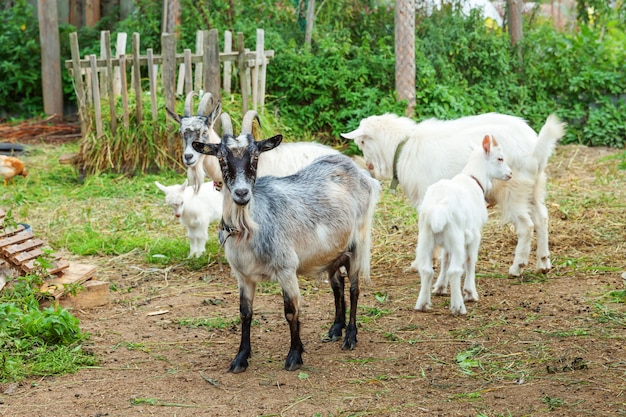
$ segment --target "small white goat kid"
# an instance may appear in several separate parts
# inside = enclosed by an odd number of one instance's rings
[[[211,112],[207,111],[214,98],[210,93],[204,93],[198,107],[197,115],[192,115],[192,102],[196,92],[190,92],[186,97],[183,115],[179,115],[170,109],[166,109],[168,115],[180,124],[180,132],[183,143],[183,162],[187,168],[189,184],[195,188],[203,183],[206,175],[214,181],[220,189],[223,181],[220,165],[214,156],[201,154],[193,149],[192,145],[194,141],[217,144],[221,143],[221,138],[214,129],[215,124],[221,113],[221,102],[218,102]],[[284,143],[274,152],[261,154],[259,162],[257,175],[260,177],[269,175],[280,176],[291,175],[309,164],[319,156],[339,153],[336,149],[320,144],[311,142],[295,142],[293,143]],[[247,113],[242,123],[242,130],[252,131],[253,120],[259,120],[255,112]],[[231,118],[227,115],[221,119],[223,131],[233,131]]]
[[[475,269],[481,238],[481,230],[488,217],[484,193],[491,189],[493,179],[505,181],[510,180],[513,174],[504,159],[504,154],[495,139],[485,136],[481,146],[473,150],[466,165],[460,173],[451,179],[443,179],[428,187],[419,210],[419,231],[416,258],[412,266],[418,270],[421,278],[421,289],[414,309],[425,312],[431,308],[431,287],[434,275],[433,264],[433,256],[436,246],[441,247],[441,272],[435,286],[435,293],[445,293],[449,282],[451,295],[450,308],[453,314],[466,314],[466,309],[463,301],[478,301],[478,295],[475,284]],[[461,275],[465,272],[463,295],[461,291]]]
[[[205,248],[208,237],[208,228],[210,223],[220,219],[222,215],[223,203],[223,195],[214,188],[213,182],[206,182],[202,184],[197,195],[192,187],[187,186],[188,182],[186,179],[183,184],[166,186],[155,180],[155,184],[159,189],[165,193],[165,202],[173,209],[174,214],[187,229],[190,246],[189,258],[194,257],[199,257],[205,252]]]
[[[538,135],[522,118],[494,113],[490,113],[446,121],[432,119],[417,123],[408,118],[390,114],[369,117],[361,121],[357,129],[341,136],[355,142],[363,153],[367,168],[379,180],[392,179],[401,185],[412,205],[418,209],[428,186],[441,179],[449,179],[460,172],[467,162],[470,150],[466,142],[471,141],[479,145],[486,134],[495,135],[514,174],[512,181],[494,183],[494,187],[486,196],[490,204],[500,204],[502,223],[514,223],[518,240],[514,260],[509,269],[509,275],[519,276],[528,263],[534,229],[537,234],[537,251],[536,269],[545,273],[551,269],[548,242],[548,212],[544,202],[546,176],[545,168],[557,142],[565,133],[565,125],[554,115],[550,115]]]

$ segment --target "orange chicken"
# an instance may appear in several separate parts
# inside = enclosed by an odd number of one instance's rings
[[[13,178],[17,175],[21,175],[25,177],[29,174],[28,173],[24,166],[22,161],[15,157],[0,155],[0,174],[4,179],[4,185],[7,186],[8,182],[13,182]]]

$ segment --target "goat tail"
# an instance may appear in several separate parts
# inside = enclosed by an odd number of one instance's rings
[[[356,237],[357,244],[356,257],[353,262],[358,271],[360,271],[360,278],[367,284],[371,283],[371,242],[373,219],[374,212],[379,199],[381,189],[381,185],[379,181],[373,178],[363,170],[366,179],[369,186],[369,199],[367,203],[367,209],[365,214],[357,224]]]
[[[560,121],[560,120],[556,115],[552,114],[547,118],[546,122],[541,129],[538,136],[538,140],[533,153],[533,156],[537,163],[538,168],[538,172],[543,172],[547,165],[548,160],[553,152],[559,140],[565,135],[566,123]]]
[[[448,214],[448,210],[446,210],[444,206],[439,208],[435,207],[434,210],[429,210],[428,213],[423,213],[427,216],[430,227],[433,233],[437,234],[442,232],[449,222]]]

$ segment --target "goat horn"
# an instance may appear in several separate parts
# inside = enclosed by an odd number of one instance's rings
[[[193,97],[197,94],[193,91],[192,91],[187,94],[185,101],[184,108],[184,117],[190,117],[192,114],[192,105]]]
[[[210,92],[206,92],[202,97],[199,105],[197,115],[200,116],[207,116],[208,114],[208,105],[213,102],[213,97],[211,93]]]
[[[233,130],[232,121],[228,113],[223,113],[220,115],[220,119],[222,128],[222,135],[228,134],[232,136],[233,134]]]
[[[253,122],[254,122],[255,118],[260,127],[261,125],[260,120],[257,112],[253,110],[249,110],[245,115],[243,121],[242,120],[241,134],[248,134],[252,135]]]

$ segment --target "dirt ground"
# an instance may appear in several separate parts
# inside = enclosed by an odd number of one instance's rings
[[[0,384],[0,416],[11,416],[243,416],[626,416],[626,306],[611,299],[610,291],[624,291],[626,281],[621,275],[626,269],[626,171],[617,169],[618,160],[604,158],[617,150],[562,145],[550,161],[547,204],[551,215],[550,242],[554,269],[544,277],[529,268],[520,279],[506,276],[516,240],[509,226],[499,226],[497,208],[484,231],[477,270],[480,301],[467,304],[468,316],[451,316],[445,296],[434,297],[434,311],[425,314],[413,310],[419,289],[419,276],[405,270],[413,259],[417,231],[414,211],[408,207],[391,216],[389,208],[406,205],[405,197],[385,192],[377,213],[374,235],[372,284],[362,285],[359,313],[359,340],[355,351],[342,351],[340,342],[325,344],[322,340],[333,317],[332,293],[327,283],[314,279],[301,279],[303,299],[302,338],[306,349],[303,368],[292,373],[282,369],[290,343],[279,288],[272,283],[257,289],[252,337],[253,353],[247,372],[235,375],[225,372],[239,345],[237,288],[226,267],[221,272],[213,253],[209,266],[194,272],[181,265],[163,269],[142,263],[134,253],[116,258],[71,258],[100,266],[96,277],[114,285],[109,305],[75,312],[85,332],[92,334],[87,347],[102,360],[99,366],[67,376],[35,378],[16,384]],[[193,319],[210,319],[224,324],[224,328],[191,327],[180,323]]]

